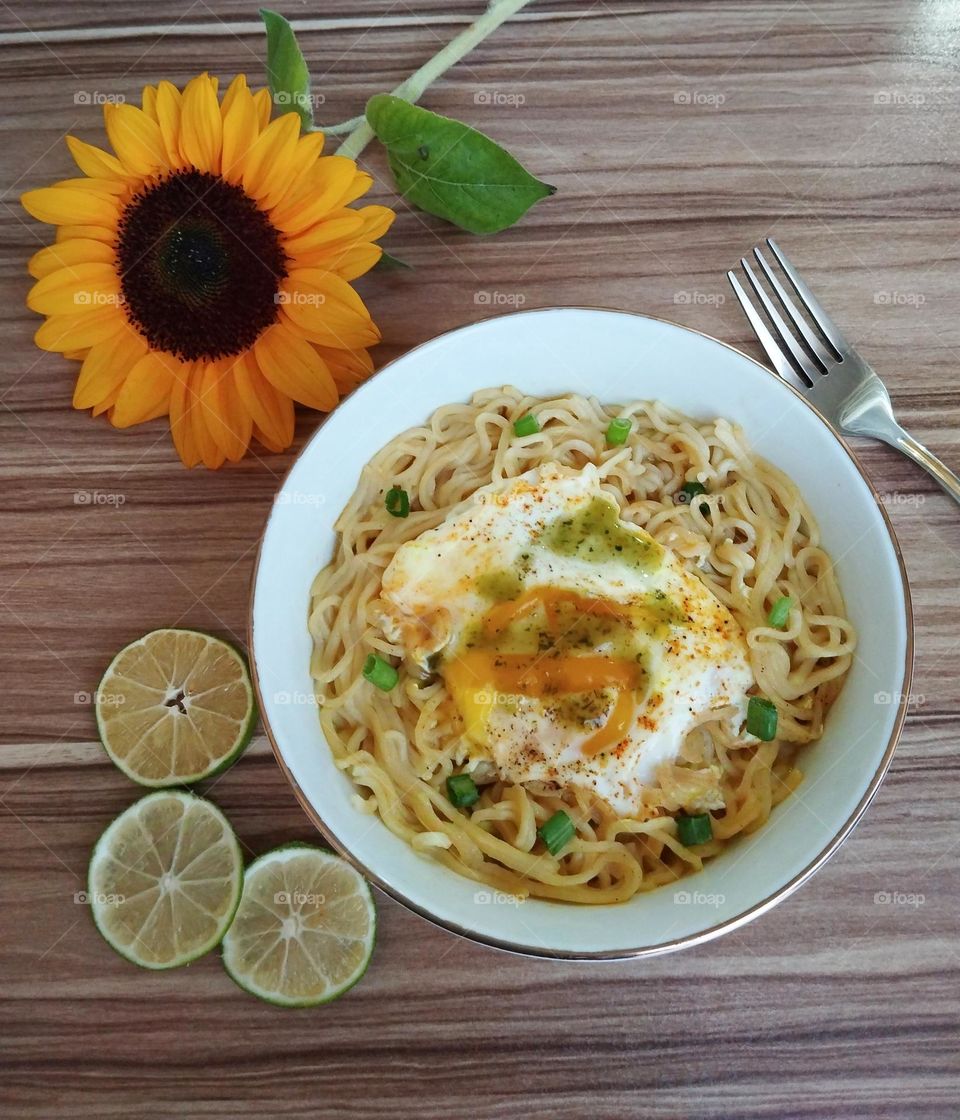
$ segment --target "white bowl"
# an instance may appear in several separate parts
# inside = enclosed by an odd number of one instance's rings
[[[750,358],[710,338],[659,320],[599,309],[543,309],[490,319],[435,338],[387,366],[340,405],[306,445],[283,482],[265,530],[254,578],[249,645],[263,720],[277,757],[309,816],[343,855],[394,898],[433,922],[481,943],[533,955],[573,959],[647,956],[699,943],[744,924],[784,899],[826,861],[852,829],[873,796],[889,764],[903,721],[912,667],[912,617],[905,573],[892,527],[856,460],[827,423],[799,394]],[[726,417],[742,425],[753,448],[796,480],[820,524],[824,544],[837,565],[849,615],[859,634],[859,651],[821,739],[802,754],[803,783],[756,833],[735,843],[696,875],[619,905],[583,906],[501,896],[417,853],[381,823],[353,808],[351,782],[335,768],[320,728],[309,672],[311,641],[306,624],[311,581],[334,553],[334,521],[354,490],[362,467],[391,437],[424,421],[438,405],[467,400],[476,389],[508,383],[538,397],[576,391],[610,403],[654,397],[696,418]]]

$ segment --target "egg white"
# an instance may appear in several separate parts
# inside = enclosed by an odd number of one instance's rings
[[[491,762],[502,779],[512,783],[543,782],[588,789],[622,816],[636,815],[644,787],[656,783],[658,766],[676,760],[689,730],[717,712],[734,736],[742,726],[752,679],[744,635],[730,613],[679,559],[640,528],[620,522],[615,497],[603,490],[597,469],[592,463],[577,471],[549,463],[510,481],[481,488],[437,527],[400,546],[385,572],[381,592],[381,622],[390,639],[402,645],[410,662],[444,675],[462,718],[471,760]],[[643,664],[644,684],[633,693],[634,706],[626,734],[595,755],[584,750],[616,708],[617,688],[601,688],[573,698],[506,692],[491,681],[464,679],[463,667],[493,606],[530,593],[532,588],[572,594],[592,603],[613,604],[632,620],[627,627],[576,618],[576,607],[562,615],[565,633],[555,635],[557,642],[580,641],[562,655],[631,659]],[[607,510],[612,503],[613,533],[574,537],[592,511]],[[717,807],[716,796],[699,790],[693,809]],[[528,641],[507,629],[497,642]],[[538,625],[536,609],[527,628]]]

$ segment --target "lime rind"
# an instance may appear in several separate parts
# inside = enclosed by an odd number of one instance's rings
[[[244,871],[244,888],[262,868],[279,861],[312,851],[325,862],[332,861],[347,869],[355,876],[359,895],[365,901],[369,922],[364,958],[354,972],[333,990],[318,998],[294,999],[269,990],[265,990],[239,971],[231,951],[230,928],[222,940],[222,959],[226,973],[241,990],[273,1006],[288,1009],[322,1006],[338,999],[356,985],[364,976],[369,966],[376,943],[377,913],[370,885],[352,865],[325,847],[298,841],[293,841],[273,849],[254,860]],[[239,910],[244,902],[241,894]]]
[[[100,679],[93,707],[100,741],[108,757],[124,775],[141,787],[149,789],[166,789],[189,786],[224,773],[242,756],[252,739],[259,717],[259,711],[251,681],[248,659],[242,650],[233,643],[209,632],[179,627],[165,627],[150,632],[123,647],[113,658]],[[100,698],[108,694],[104,684],[112,674],[115,666],[127,651],[159,633],[179,633],[195,635],[216,643],[227,649],[241,667],[243,684],[248,703],[248,714],[236,740],[227,752],[204,769],[187,775],[173,775],[157,779],[148,778],[130,768],[109,746],[108,737],[102,717]]]
[[[88,899],[92,919],[97,932],[115,953],[139,967],[153,971],[163,971],[187,965],[209,953],[220,944],[233,922],[241,901],[243,882],[243,857],[237,837],[225,814],[213,802],[185,790],[165,789],[148,794],[135,802],[111,821],[100,835],[92,850],[87,877]],[[168,962],[149,962],[140,958],[127,947],[116,942],[102,923],[103,906],[97,900],[103,892],[95,879],[96,863],[110,854],[110,842],[128,816],[142,811],[146,802],[161,798],[176,798],[186,805],[202,804],[222,824],[224,837],[234,852],[233,896],[219,923],[215,934],[199,947]]]

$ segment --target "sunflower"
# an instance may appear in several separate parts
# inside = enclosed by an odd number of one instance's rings
[[[141,108],[125,103],[104,105],[105,128],[115,155],[69,136],[67,144],[83,176],[23,194],[22,204],[36,219],[57,226],[56,242],[33,255],[29,268],[36,281],[27,298],[28,307],[47,317],[35,336],[38,347],[82,361],[73,398],[74,407],[103,414],[119,429],[168,415],[173,441],[184,464],[214,467],[242,458],[254,437],[271,452],[287,448],[294,437],[294,401],[326,412],[373,368],[367,349],[381,336],[350,282],[370,269],[382,255],[374,241],[386,232],[395,214],[385,206],[350,207],[373,183],[349,158],[322,155],[322,133],[301,134],[296,112],[272,119],[269,91],[251,92],[240,74],[219,102],[217,80],[203,73],[180,90],[166,80],[144,89]]]

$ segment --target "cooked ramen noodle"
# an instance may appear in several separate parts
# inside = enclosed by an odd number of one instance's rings
[[[375,454],[338,521],[336,555],[313,582],[309,624],[315,647],[311,664],[325,740],[356,788],[355,802],[420,852],[497,891],[578,903],[615,903],[699,869],[736,837],[755,831],[801,781],[797,751],[817,738],[849,667],[856,641],[829,557],[820,545],[817,525],[796,485],[771,464],[753,455],[739,427],[724,419],[696,421],[654,401],[609,407],[577,394],[538,400],[510,387],[477,392],[470,403],[445,406]]]

